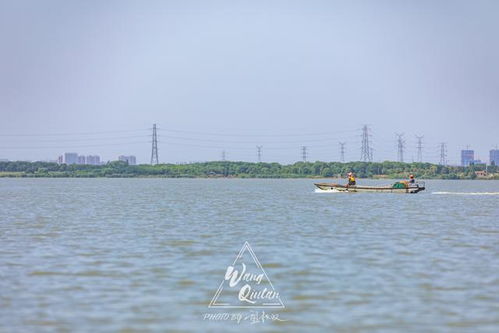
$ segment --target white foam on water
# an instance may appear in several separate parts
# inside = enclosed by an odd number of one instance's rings
[[[335,189],[326,190],[322,190],[322,189],[317,188],[313,191],[315,191],[315,193],[348,193],[344,191],[339,191]]]
[[[432,192],[432,194],[441,195],[499,195],[499,192]]]

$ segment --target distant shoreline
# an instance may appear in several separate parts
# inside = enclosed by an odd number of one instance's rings
[[[237,179],[254,180],[310,180],[319,179],[344,180],[345,184],[347,182],[347,178],[327,177],[206,177],[198,176],[194,177],[188,176],[171,177],[163,176],[100,176],[96,177],[92,176],[35,176],[31,175],[15,176],[7,176],[0,174],[0,179],[195,179],[216,180],[214,179],[223,180]],[[450,180],[448,181],[457,180],[482,181],[488,181],[499,180],[499,178],[477,178],[473,179],[465,178],[455,178],[451,179],[447,178],[418,178],[417,180],[427,181],[425,180]],[[406,179],[404,178],[388,178],[357,178],[357,181],[364,180],[387,180],[393,181]]]
[[[185,164],[129,165],[125,162],[115,161],[102,165],[82,165],[74,164],[70,165],[44,162],[0,162],[0,178],[194,178],[211,179],[226,178],[271,179],[343,179],[348,172],[354,172],[358,179],[407,179],[411,173],[418,179],[478,179],[482,180],[499,179],[499,166],[472,165],[468,167],[446,166],[427,163],[373,162],[350,162],[346,163],[334,162],[299,162],[287,165],[276,163],[260,163],[221,161]]]

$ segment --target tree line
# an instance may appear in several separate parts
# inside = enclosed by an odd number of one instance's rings
[[[165,177],[172,178],[221,177],[256,178],[299,178],[330,177],[344,177],[349,172],[354,172],[358,178],[389,178],[394,179],[407,178],[409,174],[414,174],[417,178],[434,179],[477,179],[476,171],[485,171],[485,165],[475,165],[467,167],[451,166],[445,166],[428,163],[406,163],[386,161],[382,162],[349,162],[345,163],[335,162],[297,162],[293,164],[239,162],[225,161],[219,161],[183,164],[129,165],[125,162],[119,161],[109,162],[103,165],[84,165],[74,164],[70,165],[45,162],[34,162],[15,161],[11,162],[0,162],[0,176],[7,177]],[[488,166],[489,174],[496,174],[494,179],[498,179],[499,166]]]

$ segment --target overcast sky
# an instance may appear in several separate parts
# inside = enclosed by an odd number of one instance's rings
[[[116,159],[119,154],[135,154],[141,163],[150,160],[150,127],[157,122],[159,129],[159,156],[161,162],[177,162],[219,160],[224,149],[227,159],[256,161],[256,145],[263,145],[263,161],[293,162],[300,159],[300,146],[307,145],[310,160],[339,160],[339,141],[346,142],[346,160],[359,160],[361,127],[366,124],[370,125],[375,160],[397,160],[395,133],[404,133],[406,142],[405,161],[417,159],[415,135],[424,135],[424,160],[438,162],[438,143],[447,142],[449,162],[458,163],[460,149],[470,145],[482,160],[488,160],[488,153],[499,141],[499,1],[200,1],[10,1],[0,0],[0,158],[36,160],[54,159],[66,151],[100,154],[104,160]]]

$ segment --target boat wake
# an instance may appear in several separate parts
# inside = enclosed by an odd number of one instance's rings
[[[335,189],[326,190],[322,190],[322,189],[317,188],[313,191],[316,193],[347,193],[343,191],[339,191]]]
[[[499,192],[432,192],[432,194],[441,195],[499,195]]]

